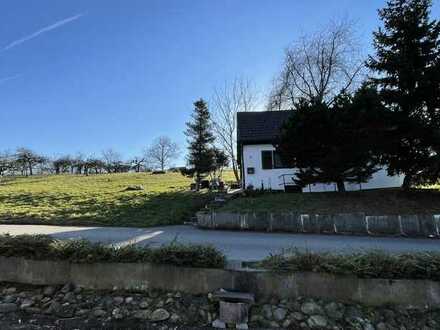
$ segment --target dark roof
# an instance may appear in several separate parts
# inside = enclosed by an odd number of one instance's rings
[[[262,112],[237,112],[237,140],[238,144],[267,143],[276,139],[279,135],[283,124],[291,114],[291,111],[266,111]]]

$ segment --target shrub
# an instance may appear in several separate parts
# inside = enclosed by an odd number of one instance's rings
[[[179,266],[192,267],[217,268],[220,266],[223,267],[225,263],[225,256],[215,248],[208,245],[186,245],[175,243],[172,244],[155,249],[152,249],[150,258],[151,262],[159,264],[170,264]]]
[[[175,242],[156,248],[152,248],[147,246],[139,247],[141,246],[130,245],[122,247],[108,246],[83,240],[56,240],[48,236],[42,235],[22,235],[18,236],[0,235],[0,256],[13,257],[23,257],[31,259],[44,260],[64,260],[75,263],[113,262],[132,263],[151,263],[190,267],[211,268],[223,268],[225,264],[225,257],[222,253],[212,246],[179,244]]]
[[[425,252],[398,254],[388,254],[381,251],[374,251],[366,253],[358,253],[346,255],[338,254],[322,254],[307,252],[300,252],[295,250],[286,254],[272,255],[256,265],[277,272],[294,272],[307,271],[356,276],[362,278],[410,279],[427,279],[436,281],[440,281],[440,253]]]
[[[10,256],[22,256],[27,258],[36,259],[40,259],[46,256],[51,256],[52,252],[52,245],[54,241],[51,237],[43,235],[26,235],[12,236],[8,234],[0,236],[0,255],[9,257]]]

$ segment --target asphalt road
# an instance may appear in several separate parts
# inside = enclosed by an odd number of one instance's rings
[[[248,261],[259,260],[271,254],[279,252],[287,248],[296,248],[304,250],[346,253],[371,249],[381,249],[392,253],[418,251],[440,251],[440,239],[423,239],[379,237],[340,236],[301,234],[285,234],[227,231],[211,231],[198,229],[192,226],[176,226],[145,228],[90,227],[79,227],[32,225],[0,225],[0,233],[8,233],[12,235],[27,234],[47,234],[59,239],[85,239],[96,242],[121,246],[134,243],[139,244],[157,246],[176,240],[183,243],[212,244],[224,252],[229,260],[237,260]]]

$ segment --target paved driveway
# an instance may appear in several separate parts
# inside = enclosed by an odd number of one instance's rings
[[[285,248],[290,248],[294,247],[314,251],[343,252],[365,251],[369,249],[381,249],[391,252],[428,251],[440,251],[440,240],[434,239],[425,239],[374,237],[341,236],[298,234],[284,234],[226,231],[211,231],[198,229],[192,226],[176,226],[145,228],[88,227],[79,227],[31,225],[0,225],[0,233],[9,233],[13,235],[26,234],[48,234],[60,239],[73,239],[81,238],[96,242],[101,242],[107,244],[124,245],[133,243],[147,245],[157,246],[176,240],[180,242],[190,243],[211,244],[222,250],[230,260],[259,260],[272,253],[276,253]]]

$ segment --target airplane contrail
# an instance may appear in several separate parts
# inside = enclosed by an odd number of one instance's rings
[[[45,33],[61,27],[82,17],[87,14],[85,13],[81,13],[61,20],[40,29],[22,38],[13,41],[0,50],[3,52],[15,47],[26,42],[39,36]]]
[[[22,76],[21,74],[17,74],[17,75],[10,76],[2,78],[0,78],[0,85],[8,81],[16,79]]]

